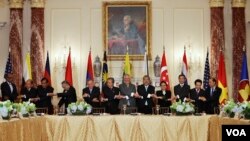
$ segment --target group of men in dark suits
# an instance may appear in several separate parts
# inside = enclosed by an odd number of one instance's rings
[[[217,83],[215,78],[210,78],[209,81],[209,86],[207,89],[203,90],[202,87],[202,81],[199,79],[195,80],[195,88],[191,89],[190,90],[190,86],[185,83],[186,80],[185,75],[179,75],[179,84],[174,87],[174,91],[177,101],[180,100],[183,102],[190,102],[194,104],[198,109],[198,112],[205,112],[209,114],[214,114],[215,109],[219,107],[219,98],[221,94],[222,90],[215,84]]]
[[[155,92],[155,87],[151,85],[151,81],[149,76],[145,75],[143,78],[143,84],[136,86],[131,83],[131,79],[129,75],[125,74],[123,77],[123,83],[119,85],[119,88],[114,86],[114,78],[108,78],[105,85],[102,89],[102,95],[100,92],[100,88],[95,86],[94,80],[87,80],[87,87],[82,90],[82,96],[85,101],[94,107],[105,107],[107,112],[113,114],[119,114],[124,105],[131,107],[138,107],[138,112],[148,114],[152,114],[152,109],[157,103],[161,107],[169,107],[174,101],[191,102],[198,108],[198,112],[205,112],[209,114],[214,114],[214,108],[219,107],[219,98],[221,93],[221,89],[216,86],[216,81],[213,77],[209,79],[209,87],[205,90],[202,89],[202,82],[199,78],[195,82],[195,88],[191,89],[189,85],[186,84],[186,80],[185,75],[179,75],[179,84],[174,87],[174,95],[172,95],[170,90],[167,90],[167,83],[163,81],[160,84],[161,90]],[[61,98],[57,106],[61,107],[64,103],[66,109],[69,103],[77,101],[76,91],[74,87],[70,85],[66,80],[62,82],[63,93],[53,93],[54,89],[50,86],[48,81],[45,77],[41,81],[41,85],[34,87],[32,80],[27,80],[25,84],[21,91],[21,95],[18,96],[15,84],[12,83],[12,74],[6,74],[5,76],[6,82],[1,83],[2,100],[11,100],[13,103],[17,97],[25,101],[30,101],[35,103],[39,107],[46,107],[49,109],[49,113],[52,114],[53,112],[53,108],[51,102],[51,96],[57,96]]]

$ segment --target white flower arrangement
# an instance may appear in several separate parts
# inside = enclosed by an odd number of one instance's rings
[[[68,114],[75,115],[79,115],[90,114],[92,110],[92,108],[88,103],[84,102],[75,102],[77,103],[72,103],[68,105],[67,112]]]
[[[19,103],[17,107],[17,112],[18,112],[24,116],[24,117],[28,117],[30,113],[31,114],[34,113],[36,109],[36,105],[34,103],[30,103],[29,101],[27,102]]]
[[[183,114],[184,115],[193,113],[195,111],[194,109],[194,105],[192,103],[186,102],[181,102],[181,99],[180,101],[173,103],[170,107],[171,111],[174,113],[181,114],[179,115]]]
[[[0,103],[0,117],[1,115],[3,119],[9,119],[10,117],[10,115],[13,110],[12,104],[8,99],[7,101],[1,102]]]

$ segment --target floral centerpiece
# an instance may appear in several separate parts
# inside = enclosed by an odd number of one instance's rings
[[[238,115],[239,114],[242,112],[242,108],[238,105],[240,104],[235,103],[234,100],[230,100],[226,102],[226,103],[222,108],[222,112],[226,114],[228,117],[233,118],[237,112]]]
[[[82,102],[77,101],[77,102],[69,104],[67,109],[67,113],[69,114],[76,115],[83,115],[91,113],[92,108],[88,103],[81,101]]]
[[[8,100],[7,101],[1,102],[0,103],[0,115],[3,119],[8,120],[9,120],[11,116],[11,112],[13,111],[12,103]]]
[[[242,114],[244,115],[245,119],[250,119],[250,102],[244,101],[246,102],[241,103],[240,106],[241,108],[242,106],[241,110],[242,108]]]
[[[18,106],[17,111],[24,117],[29,117],[29,115],[34,113],[36,109],[36,105],[34,103],[30,103],[29,101],[27,102],[19,103]]]
[[[181,100],[180,100],[177,102],[173,103],[170,107],[172,113],[176,113],[176,115],[189,115],[193,113],[195,111],[194,106],[192,103],[186,102],[181,102]]]

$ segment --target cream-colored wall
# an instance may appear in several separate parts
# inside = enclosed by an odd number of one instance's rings
[[[103,57],[102,33],[102,0],[47,0],[45,11],[45,48],[50,51],[51,69],[54,86],[57,91],[61,91],[60,84],[64,77],[63,58],[65,61],[68,49],[63,46],[71,46],[74,75],[74,84],[80,94],[81,89],[85,86],[87,59],[91,45],[92,55],[92,61],[96,55]],[[158,54],[161,58],[163,46],[166,45],[166,51],[168,67],[170,78],[171,87],[178,83],[177,77],[181,70],[180,64],[182,60],[183,50],[184,45],[192,47],[187,47],[187,56],[190,67],[190,73],[188,77],[189,82],[193,87],[193,81],[197,78],[203,79],[205,56],[207,47],[210,46],[210,12],[208,0],[152,0],[152,54],[153,60],[149,62],[150,74],[155,82],[156,80],[153,76],[153,65],[154,59]],[[225,27],[225,33],[226,47],[225,52],[227,76],[229,91],[231,96],[232,88],[232,43],[231,0],[226,0],[224,9]],[[2,76],[4,71],[6,61],[8,46],[8,35],[9,29],[8,25],[0,31],[0,47],[1,45],[0,60],[1,67],[0,76]],[[122,71],[122,62],[118,61],[108,62],[111,77],[112,76],[121,81]],[[29,27],[30,15],[28,5],[26,2],[25,19],[26,24],[24,26],[25,31],[24,36],[25,40],[29,39]],[[141,61],[133,61],[134,73],[134,81],[141,81]],[[7,21],[9,24],[9,10],[7,5],[0,7],[0,21]],[[246,20],[250,22],[250,2],[248,2],[246,9]],[[247,24],[247,43],[249,48],[250,42],[250,24]],[[28,48],[29,41],[27,41],[24,47]]]

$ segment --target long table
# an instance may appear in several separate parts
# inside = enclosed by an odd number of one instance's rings
[[[117,115],[115,116],[52,116],[34,117],[26,119],[13,119],[9,121],[0,121],[0,141],[185,141],[219,141],[221,138],[221,124],[246,124],[250,125],[250,120],[242,120],[223,118],[214,115],[200,116],[163,116],[161,115],[157,116],[143,115],[139,116],[125,115]]]

